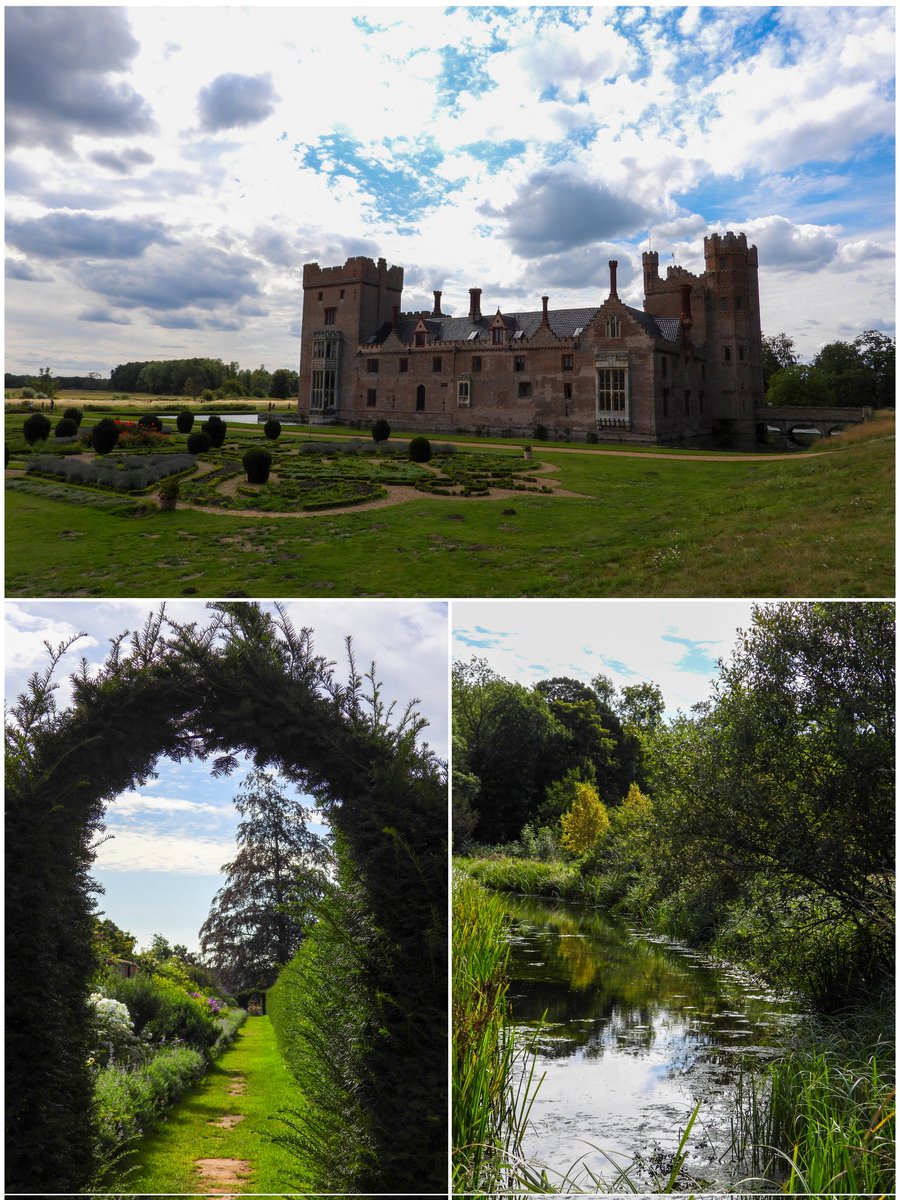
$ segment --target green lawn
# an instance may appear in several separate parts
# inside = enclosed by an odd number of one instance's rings
[[[298,1109],[303,1102],[277,1048],[271,1023],[267,1017],[249,1018],[234,1045],[219,1058],[208,1073],[171,1112],[164,1124],[143,1139],[135,1153],[131,1155],[120,1179],[113,1184],[111,1190],[126,1189],[128,1193],[164,1194],[169,1193],[207,1194],[214,1186],[204,1185],[194,1164],[197,1159],[224,1158],[250,1162],[253,1171],[240,1186],[219,1190],[270,1193],[304,1190],[308,1187],[298,1172],[296,1158],[270,1141],[271,1134],[286,1129],[275,1118],[280,1110]],[[245,1119],[229,1131],[209,1123],[227,1114],[243,1114]],[[240,1076],[246,1080],[246,1091],[240,1095],[227,1095],[231,1082]]]
[[[6,595],[11,596],[505,596],[779,596],[861,597],[894,595],[894,442],[891,422],[829,445],[828,451],[775,460],[751,456],[736,462],[708,455],[695,462],[682,456],[623,457],[603,450],[572,451],[534,444],[534,464],[554,463],[556,483],[579,497],[548,496],[533,492],[498,498],[421,496],[387,508],[303,515],[176,511],[128,515],[134,507],[114,496],[33,480],[7,480]],[[238,433],[238,445],[265,441],[254,427]]]

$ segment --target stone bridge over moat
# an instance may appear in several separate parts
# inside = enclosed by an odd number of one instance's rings
[[[798,429],[814,429],[820,434],[825,436],[849,424],[861,423],[872,418],[872,407],[823,407],[785,406],[764,406],[754,410],[754,415],[758,432],[764,435],[767,427],[776,428],[783,434],[790,437]]]

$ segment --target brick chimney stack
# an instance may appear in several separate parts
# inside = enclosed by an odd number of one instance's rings
[[[442,292],[439,290],[434,290],[434,307],[431,315],[434,317],[440,317],[443,315],[441,311],[441,302]]]
[[[549,302],[549,296],[542,296],[542,309],[543,307],[541,326],[549,328],[548,306]]]
[[[469,288],[470,300],[470,304],[469,319],[473,321],[480,320],[482,316],[480,306],[481,288]]]
[[[618,299],[617,286],[617,270],[618,264],[617,260],[609,260],[610,280],[610,298]]]

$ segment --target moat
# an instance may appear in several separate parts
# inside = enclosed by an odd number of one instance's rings
[[[678,944],[649,936],[597,910],[530,897],[507,897],[513,919],[509,993],[515,1026],[531,1034],[540,1024],[535,1079],[542,1076],[523,1149],[529,1160],[546,1166],[551,1182],[586,1183],[583,1165],[610,1185],[619,1167],[628,1167],[631,1180],[649,1187],[655,1169],[665,1172],[698,1099],[703,1101],[688,1144],[687,1173],[710,1189],[724,1188],[747,1174],[731,1155],[730,1120],[740,1073],[770,1059],[805,1015],[799,1002],[771,992],[743,973]]]

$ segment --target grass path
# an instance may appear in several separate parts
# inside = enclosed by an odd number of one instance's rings
[[[114,1188],[123,1188],[129,1193],[227,1195],[309,1190],[293,1156],[269,1140],[271,1135],[287,1128],[275,1119],[280,1110],[302,1107],[302,1100],[278,1050],[273,1029],[267,1016],[247,1020],[234,1045],[217,1060],[207,1075],[173,1108],[164,1124],[144,1138],[130,1158]]]

